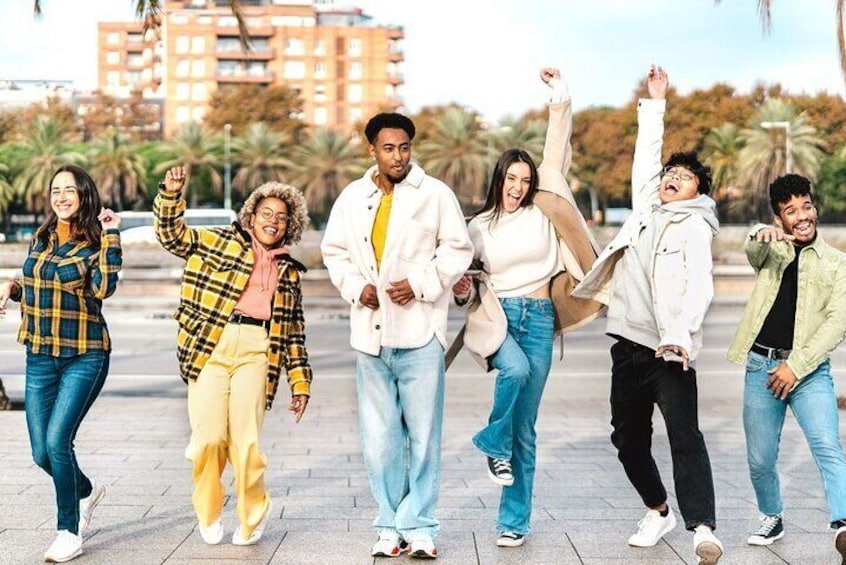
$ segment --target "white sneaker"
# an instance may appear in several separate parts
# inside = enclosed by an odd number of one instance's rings
[[[646,514],[645,517],[638,522],[638,531],[628,538],[628,545],[636,547],[651,547],[657,544],[660,539],[676,527],[676,520],[672,509],[668,507],[668,513],[666,517],[662,517],[658,511],[650,509]]]
[[[246,546],[256,544],[262,536],[272,511],[272,502],[268,497],[268,505],[265,514],[248,539],[243,539],[241,532],[241,525],[238,526],[232,536],[232,544],[239,546]]]
[[[98,505],[105,495],[105,487],[98,484],[92,480],[92,490],[89,496],[80,500],[79,505],[79,535],[82,536],[90,523],[94,509]]]
[[[217,545],[222,541],[224,534],[224,530],[220,518],[219,518],[209,526],[203,526],[202,524],[198,524],[198,529],[203,540],[206,544],[213,545]]]
[[[438,552],[431,538],[427,537],[412,539],[410,546],[410,557],[416,558],[433,559],[437,559]]]
[[[694,535],[694,549],[698,559],[698,563],[702,565],[716,565],[723,554],[723,547],[721,543],[714,534],[711,528],[705,525],[700,525],[695,528]]]
[[[67,530],[60,530],[56,538],[47,551],[44,556],[45,561],[51,563],[61,563],[69,561],[82,554],[82,536],[74,534]]]
[[[522,546],[525,540],[525,535],[510,531],[500,532],[495,544],[499,547],[517,547]]]
[[[399,535],[396,531],[388,530],[383,530],[379,532],[379,537],[372,547],[371,555],[379,557],[396,557],[409,550],[408,544]]]

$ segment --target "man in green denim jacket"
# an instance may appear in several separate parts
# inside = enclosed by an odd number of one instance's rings
[[[817,216],[809,180],[801,176],[789,174],[775,180],[770,187],[770,201],[775,214],[773,226],[757,225],[750,232],[745,245],[748,260],[757,273],[756,285],[726,356],[729,360],[746,366],[743,416],[750,475],[762,517],[761,525],[747,540],[750,545],[769,545],[783,536],[782,503],[776,466],[780,438],[787,407],[791,406],[822,476],[832,528],[836,529],[835,546],[846,565],[846,458],[839,440],[839,422],[829,357],[846,334],[846,255],[826,243],[816,230]]]

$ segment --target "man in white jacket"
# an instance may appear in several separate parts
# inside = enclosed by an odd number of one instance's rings
[[[433,540],[440,526],[434,515],[439,491],[441,433],[444,396],[444,355],[447,313],[452,287],[468,267],[474,253],[454,191],[410,162],[414,124],[402,114],[377,114],[367,124],[368,151],[377,164],[345,188],[333,206],[320,250],[332,281],[350,306],[351,345],[357,352],[356,376],[362,449],[372,494],[379,508],[374,524],[379,534],[371,555],[393,557],[409,549],[413,556],[431,558],[438,556]]]
[[[662,169],[661,156],[668,78],[663,68],[652,66],[647,81],[650,98],[638,102],[638,130],[632,175],[633,213],[572,294],[585,298],[592,298],[608,304],[607,333],[618,341],[611,347],[612,365],[611,407],[614,444],[628,477],[649,510],[627,543],[637,547],[652,547],[677,524],[651,451],[653,410],[656,403],[665,419],[671,449],[675,490],[686,529],[694,531],[694,549],[700,563],[715,565],[724,551],[713,531],[715,527],[714,489],[709,457],[698,423],[696,374],[692,365],[701,347],[701,325],[713,295],[711,241],[718,228],[714,201],[707,195],[710,190],[709,171],[693,153],[675,153]]]

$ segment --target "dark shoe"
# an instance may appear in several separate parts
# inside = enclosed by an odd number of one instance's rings
[[[749,545],[764,546],[770,545],[775,541],[782,538],[784,535],[783,521],[779,514],[774,516],[762,516],[759,528],[752,534],[748,537],[747,542]]]
[[[487,457],[487,462],[488,474],[493,482],[501,486],[512,486],[514,482],[510,460]]]
[[[841,565],[846,565],[846,525],[839,527],[835,535],[835,544],[836,550],[840,553],[841,557]]]

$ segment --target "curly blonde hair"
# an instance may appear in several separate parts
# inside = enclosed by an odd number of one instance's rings
[[[251,218],[260,202],[266,198],[278,198],[286,203],[288,218],[285,235],[282,241],[283,244],[294,244],[300,241],[303,232],[310,222],[305,199],[301,192],[293,186],[279,182],[273,181],[263,184],[256,188],[247,198],[238,214],[238,220],[242,226],[248,227],[252,225]]]

